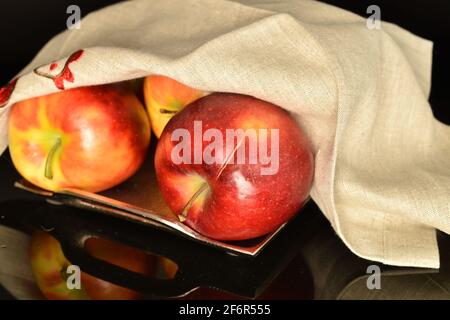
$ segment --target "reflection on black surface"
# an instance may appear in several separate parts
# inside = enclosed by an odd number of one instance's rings
[[[48,226],[56,238],[61,240],[69,259],[94,276],[146,293],[146,298],[182,296],[190,292],[186,299],[225,299],[241,297],[266,299],[450,299],[450,239],[448,235],[438,234],[441,256],[441,270],[435,270],[386,266],[357,257],[344,245],[315,205],[311,203],[256,258],[233,256],[170,233],[88,211],[46,204],[42,201],[9,201],[0,203],[2,214],[1,224],[28,232],[39,226]],[[79,251],[76,243],[87,235],[94,237],[103,237],[165,257],[158,265],[167,272],[163,282],[125,274],[90,260]],[[369,290],[367,286],[367,266],[378,265],[382,273],[380,290]],[[192,292],[197,287],[202,288]]]
[[[317,220],[313,227],[316,233],[302,244],[302,254],[310,270],[314,284],[314,299],[450,299],[450,239],[449,235],[439,234],[438,238],[441,258],[441,266],[439,270],[429,269],[394,267],[362,259],[353,254],[336,235],[325,218]],[[381,270],[380,289],[369,289],[367,285],[368,277],[373,274],[366,271],[369,265],[378,265]]]
[[[294,271],[298,272],[294,281],[284,278],[300,285],[310,282],[304,262],[298,252],[303,237],[309,234],[306,230],[299,238],[299,228],[303,225],[308,225],[308,221],[316,216],[315,206],[310,205],[296,218],[292,220],[280,234],[276,236],[260,254],[253,258],[241,255],[231,255],[224,251],[188,239],[167,231],[90,211],[70,207],[50,205],[42,201],[8,201],[0,203],[0,207],[5,211],[1,224],[29,233],[44,226],[52,236],[60,242],[65,256],[70,262],[79,266],[81,270],[93,276],[120,286],[145,293],[147,297],[175,297],[182,296],[199,287],[212,288],[249,298],[259,297],[268,287],[277,288],[294,288],[280,284],[272,286],[273,280],[295,260],[296,264]],[[102,257],[93,258],[89,248],[84,245],[86,238],[108,239],[155,255],[169,258],[178,265],[178,270],[173,271],[173,279],[150,279],[107,263],[108,259],[98,260]]]

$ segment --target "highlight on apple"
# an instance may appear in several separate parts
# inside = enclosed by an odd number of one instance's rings
[[[203,132],[203,125],[202,121],[193,121],[193,138],[188,128],[178,128],[171,133],[171,142],[177,142],[171,152],[171,159],[173,163],[177,165],[184,164],[204,164],[211,165],[215,164],[219,165],[240,164],[260,165],[260,175],[275,175],[279,169],[279,129],[273,129],[259,128],[258,130],[251,128],[245,130],[240,128],[236,129],[225,129],[225,138],[220,129],[216,128],[209,128]],[[208,144],[204,147],[204,143]]]

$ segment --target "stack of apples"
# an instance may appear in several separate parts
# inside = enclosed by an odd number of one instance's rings
[[[9,123],[9,149],[13,163],[22,176],[36,186],[52,191],[57,191],[70,188],[94,192],[101,192],[124,182],[138,170],[146,159],[152,131],[158,140],[154,161],[159,186],[166,203],[181,221],[205,236],[224,241],[242,240],[259,237],[274,231],[297,213],[308,197],[313,179],[314,166],[313,155],[307,136],[288,112],[273,104],[250,96],[231,93],[210,93],[191,88],[173,79],[158,75],[152,75],[140,81],[76,88],[19,102],[12,106]]]

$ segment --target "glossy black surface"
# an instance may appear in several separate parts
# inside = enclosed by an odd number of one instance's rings
[[[259,296],[280,272],[298,255],[302,243],[314,232],[312,226],[323,219],[315,206],[311,203],[278,235],[266,247],[257,257],[231,254],[188,239],[163,230],[90,211],[48,204],[44,201],[28,201],[18,200],[1,202],[2,214],[1,224],[30,234],[35,230],[50,230],[49,233],[59,240],[65,255],[72,263],[77,265],[85,272],[108,281],[146,293],[148,297],[175,297],[182,296],[199,287],[216,288],[242,297],[253,298]],[[96,237],[113,240],[142,250],[154,255],[167,257],[178,264],[178,272],[173,280],[150,279],[91,257],[84,251],[84,241],[90,237]],[[306,277],[306,266],[303,265],[304,274]]]

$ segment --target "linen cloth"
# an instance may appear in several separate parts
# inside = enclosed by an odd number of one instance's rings
[[[272,102],[290,111],[309,136],[314,148],[316,165],[312,197],[346,245],[359,256],[387,264],[439,268],[436,228],[450,234],[450,128],[435,120],[427,100],[430,89],[432,43],[384,21],[379,29],[369,29],[364,18],[329,5],[309,0],[289,0],[273,1],[259,0],[237,1],[207,0],[133,0],[117,4],[88,15],[82,20],[80,29],[68,30],[54,37],[16,79],[2,90],[0,98],[0,153],[7,149],[7,124],[9,107],[17,101],[75,87],[115,82],[160,73],[200,90],[242,93]]]

